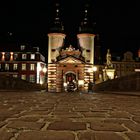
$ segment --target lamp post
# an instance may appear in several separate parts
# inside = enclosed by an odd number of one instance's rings
[[[95,74],[97,70],[97,67],[95,66],[93,66],[93,81],[94,85],[95,83],[96,78],[95,80]]]

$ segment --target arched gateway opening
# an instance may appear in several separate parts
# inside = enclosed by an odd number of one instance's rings
[[[65,91],[69,92],[73,92],[77,90],[78,84],[77,83],[78,79],[77,81],[77,75],[73,72],[67,72],[64,77],[64,85]]]

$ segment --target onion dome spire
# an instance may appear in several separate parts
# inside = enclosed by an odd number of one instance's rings
[[[57,32],[61,33],[64,32],[64,27],[61,20],[60,13],[60,5],[61,4],[57,3],[55,5],[55,17],[53,22],[53,26],[51,28],[51,32]]]
[[[91,18],[89,12],[89,4],[86,4],[84,8],[83,14],[83,18],[80,24],[79,28],[79,32],[82,33],[92,33],[93,31],[92,22],[90,18]]]

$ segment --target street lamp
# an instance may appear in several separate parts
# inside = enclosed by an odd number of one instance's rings
[[[45,67],[42,69],[45,74],[47,72],[47,68]]]
[[[95,80],[95,74],[97,70],[97,67],[95,66],[93,66],[93,81],[94,85],[95,83],[96,78]]]

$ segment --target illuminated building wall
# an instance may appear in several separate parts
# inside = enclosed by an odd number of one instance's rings
[[[59,55],[60,48],[62,47],[64,42],[65,36],[65,34],[59,33],[52,33],[48,34],[49,39],[48,50],[48,63],[56,62],[56,59]]]
[[[82,55],[85,59],[85,62],[88,63],[94,64],[94,36],[96,35],[92,34],[88,34],[82,33],[83,34],[79,34],[77,35],[80,46],[82,49]]]
[[[34,83],[43,84],[46,82],[46,68],[45,57],[39,52],[38,48],[26,48],[26,46],[25,45],[21,45],[20,48],[14,49],[17,47],[11,47],[11,51],[5,47],[5,49],[1,51],[0,52],[0,74],[2,75],[6,75],[11,76],[15,78],[19,78],[26,81]]]

